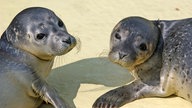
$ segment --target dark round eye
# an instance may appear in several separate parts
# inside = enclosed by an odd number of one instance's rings
[[[117,33],[116,32],[115,37],[116,39],[121,40],[121,36]]]
[[[139,49],[143,51],[146,51],[147,49],[147,47],[145,43],[141,43],[139,46]]]
[[[62,21],[60,19],[58,22],[58,26],[61,27],[65,26],[64,25]]]
[[[44,38],[46,35],[47,34],[42,33],[38,33],[40,34],[37,34],[36,38],[40,40]]]

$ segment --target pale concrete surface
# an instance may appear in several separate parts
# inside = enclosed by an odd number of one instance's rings
[[[94,101],[101,95],[108,91],[117,87],[125,84],[129,82],[133,79],[127,71],[118,66],[111,63],[105,58],[99,58],[102,57],[106,57],[109,47],[109,40],[111,31],[115,24],[123,18],[130,16],[141,16],[150,19],[154,20],[161,19],[176,19],[187,18],[192,16],[192,0],[179,0],[175,1],[171,0],[0,0],[0,33],[2,34],[16,14],[25,8],[33,6],[39,6],[48,8],[54,11],[64,22],[69,32],[69,33],[81,39],[81,49],[77,54],[77,49],[72,50],[71,52],[63,56],[56,58],[54,66],[53,71],[49,79],[50,84],[56,87],[59,92],[65,100],[66,99],[73,107],[80,108],[90,108]],[[154,98],[142,99],[129,103],[121,108],[153,108],[151,107],[160,108],[191,108],[192,104],[180,98],[176,97],[172,97],[168,98]]]

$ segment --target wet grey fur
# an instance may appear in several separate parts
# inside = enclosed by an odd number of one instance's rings
[[[70,51],[74,47],[76,43],[75,38],[68,33],[65,26],[59,18],[50,10],[45,8],[37,7],[33,7],[25,9],[18,14],[16,16],[1,37],[0,42],[0,87],[0,107],[3,108],[69,108],[68,104],[61,98],[54,88],[53,88],[46,83],[46,79],[50,72],[52,67],[55,56],[64,54]],[[42,104],[43,100],[44,101],[51,104]]]
[[[192,20],[191,18],[179,20],[166,20],[150,21],[146,19],[139,17],[128,17],[119,22],[114,29],[111,36],[111,47],[110,51],[109,56],[112,62],[116,63],[121,65],[129,70],[134,71],[134,75],[138,78],[128,85],[123,86],[108,92],[97,99],[92,108],[116,108],[121,106],[129,102],[133,101],[137,99],[151,97],[166,97],[174,94],[183,98],[189,101],[192,101],[192,54]],[[154,38],[156,33],[158,40],[156,43],[157,44],[151,56],[150,56],[140,64],[134,65],[134,68],[129,68],[135,64],[137,59],[139,55],[137,52],[138,48],[131,47],[135,41],[132,39],[141,35],[143,40],[149,37]],[[121,30],[127,30],[129,31],[128,35],[123,34]],[[138,51],[144,54],[144,51]],[[150,42],[154,41],[153,38]]]

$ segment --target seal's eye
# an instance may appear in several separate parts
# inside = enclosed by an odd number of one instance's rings
[[[142,51],[146,51],[147,49],[147,47],[145,43],[141,43],[139,46],[139,49]]]
[[[38,33],[40,34],[37,34],[36,38],[40,40],[44,38],[46,35],[47,34],[42,33]]]
[[[60,19],[58,22],[58,26],[61,27],[65,26],[64,25],[62,21]]]
[[[121,40],[121,36],[117,33],[116,32],[115,37],[116,39]]]

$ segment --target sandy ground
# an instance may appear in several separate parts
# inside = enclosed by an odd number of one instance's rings
[[[6,29],[10,22],[17,13],[25,8],[33,6],[37,6],[46,7],[54,11],[64,22],[69,32],[73,35],[77,37],[81,40],[81,49],[78,53],[78,48],[73,50],[69,53],[63,56],[56,58],[54,66],[53,71],[48,80],[59,92],[62,96],[65,99],[69,102],[71,106],[78,108],[90,108],[93,103],[99,96],[112,89],[130,82],[134,78],[125,70],[120,67],[109,62],[107,58],[107,54],[109,47],[109,39],[111,31],[115,24],[123,18],[130,16],[141,16],[150,19],[154,20],[161,19],[179,19],[184,18],[191,17],[192,13],[192,1],[190,0],[144,0],[76,0],[0,0],[0,32],[2,33]],[[121,108],[150,108],[154,107],[159,108],[172,108],[174,105],[174,108],[190,108],[192,105],[191,103],[177,97],[170,97],[168,98],[155,98],[141,99],[125,105]]]

